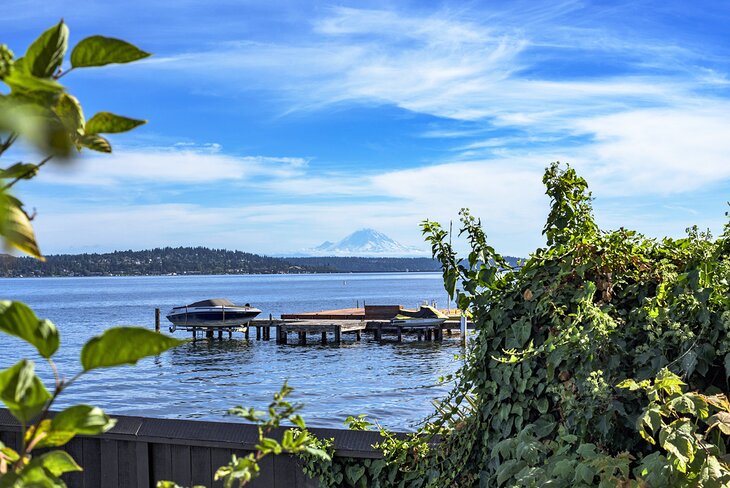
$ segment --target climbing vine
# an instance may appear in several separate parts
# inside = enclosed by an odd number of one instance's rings
[[[460,308],[471,313],[478,333],[452,389],[420,431],[402,440],[382,430],[383,466],[355,470],[355,461],[335,459],[328,467],[312,462],[307,471],[325,486],[463,487],[468,486],[728,486],[730,471],[727,455],[730,413],[726,396],[730,372],[730,223],[717,239],[693,226],[682,239],[651,239],[629,229],[602,231],[595,222],[588,184],[572,168],[553,163],[543,178],[552,205],[543,231],[547,243],[514,269],[490,246],[480,222],[466,210],[461,211],[462,231],[472,250],[462,259],[450,245],[448,233],[437,222],[425,221],[421,227],[434,255],[442,262],[446,290],[454,296]],[[346,474],[334,482],[326,477],[335,469]]]

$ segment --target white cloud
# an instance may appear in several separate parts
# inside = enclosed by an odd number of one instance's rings
[[[167,148],[124,149],[109,155],[86,155],[68,165],[52,165],[40,174],[36,181],[55,184],[109,186],[130,182],[141,184],[196,184],[220,181],[236,182],[249,180],[253,177],[292,177],[302,174],[309,161],[304,158],[257,156],[236,156],[221,154],[219,144],[211,144],[200,146],[179,143]]]
[[[696,191],[704,187],[730,179],[730,164],[728,160],[730,153],[730,121],[727,117],[730,104],[717,102],[713,107],[682,107],[640,110],[586,119],[577,123],[582,129],[595,135],[595,142],[574,152],[573,160],[601,195],[630,195],[682,193]]]

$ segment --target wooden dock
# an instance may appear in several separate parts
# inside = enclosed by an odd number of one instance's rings
[[[314,334],[320,337],[322,345],[327,343],[329,334],[333,335],[333,342],[338,345],[342,340],[343,333],[354,333],[356,340],[360,340],[362,331],[366,329],[365,321],[349,320],[332,320],[322,319],[318,320],[291,320],[281,321],[276,327],[277,344],[287,344],[289,333],[298,333],[298,343],[304,346],[307,342],[307,334]]]
[[[270,314],[268,318],[251,320],[246,327],[236,326],[224,326],[213,328],[177,327],[192,333],[194,341],[198,339],[198,335],[204,333],[207,339],[213,339],[217,332],[218,339],[222,339],[224,332],[231,338],[234,331],[242,331],[247,341],[255,330],[256,340],[270,340],[273,328],[277,344],[285,344],[294,343],[302,345],[313,342],[340,344],[345,335],[354,336],[354,340],[360,341],[363,333],[372,334],[374,340],[380,343],[391,341],[402,342],[404,334],[414,336],[419,340],[443,342],[444,335],[451,336],[460,332],[461,326],[459,319],[451,318],[439,326],[430,327],[399,325],[394,325],[389,321],[400,311],[400,306],[368,306],[361,308],[330,310],[292,314],[282,314],[281,318],[275,318]],[[155,330],[160,331],[159,308],[155,311]],[[297,334],[297,342],[289,342],[289,334]],[[467,322],[467,329],[474,329],[473,323]]]

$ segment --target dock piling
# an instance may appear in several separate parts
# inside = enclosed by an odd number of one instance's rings
[[[265,340],[270,340],[271,330],[271,328],[273,324],[273,317],[271,313],[269,315],[269,321],[268,325],[264,327],[263,334],[264,341]]]
[[[159,308],[155,308],[155,330],[158,334],[160,331],[160,310]]]
[[[460,324],[461,342],[464,347],[467,345],[467,320],[466,316],[462,313],[460,317]]]
[[[341,338],[342,326],[340,325],[336,325],[334,333],[334,342],[339,345],[341,342]],[[325,334],[325,332],[322,333]]]

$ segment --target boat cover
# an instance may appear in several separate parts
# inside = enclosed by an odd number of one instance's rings
[[[215,299],[209,299],[200,301],[187,305],[189,307],[211,307],[218,306],[235,307],[235,305],[227,299],[223,298],[217,298]]]
[[[439,318],[446,319],[449,317],[433,307],[429,306],[422,306],[417,310],[411,310],[403,309],[396,317],[397,319],[420,318]]]

